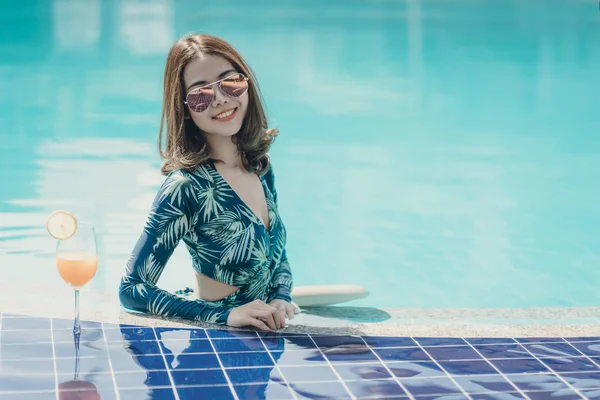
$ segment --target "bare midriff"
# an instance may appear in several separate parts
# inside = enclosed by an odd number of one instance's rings
[[[238,287],[226,284],[208,277],[201,273],[194,271],[195,279],[194,297],[207,301],[215,301],[223,299],[239,290]]]

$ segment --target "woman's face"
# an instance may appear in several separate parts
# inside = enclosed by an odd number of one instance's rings
[[[214,88],[214,96],[207,109],[198,113],[188,107],[189,114],[196,125],[205,135],[232,136],[238,133],[241,128],[246,113],[248,102],[248,91],[237,97],[226,95],[217,84]],[[220,57],[200,54],[200,56],[186,65],[183,75],[186,95],[193,89],[205,86],[237,72],[230,62]]]

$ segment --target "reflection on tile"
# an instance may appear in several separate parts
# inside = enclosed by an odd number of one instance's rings
[[[96,342],[104,344],[104,338],[102,330],[93,328],[82,330],[80,337],[80,342]],[[60,343],[64,342],[69,343],[74,343],[74,335],[72,329],[56,329],[52,331],[53,337],[55,343]]]
[[[225,376],[222,370],[202,370],[186,371],[172,370],[171,373],[175,386],[205,385],[208,384],[227,384]]]
[[[73,372],[68,374],[62,374],[57,376],[59,386],[59,390],[69,391],[74,389],[84,391],[98,391],[101,395],[102,400],[107,396],[114,397],[109,395],[114,392],[114,384],[112,374],[106,373],[80,374],[77,380],[74,380]]]
[[[119,356],[111,357],[112,366],[114,371],[127,371],[150,370],[166,370],[166,366],[161,355],[144,355],[128,356],[124,354],[120,354]]]
[[[173,389],[159,388],[151,388],[141,389],[120,389],[119,392],[122,400],[148,400],[150,399],[155,400],[175,400]]]
[[[274,370],[274,367],[262,367],[260,368],[243,368],[227,369],[225,373],[229,378],[232,384],[236,385],[239,384],[266,383],[271,380],[271,375]]]
[[[79,348],[79,357],[106,357],[106,345],[102,342],[81,342]],[[76,351],[74,343],[64,342],[60,343],[55,343],[54,345],[55,357],[75,357]]]
[[[409,392],[415,396],[422,395],[444,394],[451,393],[461,393],[461,391],[449,378],[429,378],[427,379],[400,379],[400,381]]]
[[[560,376],[573,387],[577,389],[600,389],[600,372],[585,372],[583,373],[561,373]]]
[[[266,337],[262,339],[267,349],[272,350],[301,350],[316,349],[317,347],[311,338],[307,336],[294,336],[286,337],[280,336],[282,337]]]
[[[54,367],[53,360],[49,358],[50,359],[25,360],[21,359],[9,360],[0,355],[0,375],[4,374],[19,375],[23,375],[54,374]]]
[[[600,400],[600,390],[590,390],[588,391],[583,391],[581,392],[587,399],[592,400]]]
[[[485,358],[490,359],[513,358],[532,358],[532,355],[525,350],[521,345],[517,344],[509,344],[507,345],[474,345],[473,347]]]
[[[64,329],[73,331],[74,323],[74,319],[64,319],[54,318],[52,321],[52,326],[54,330]],[[102,330],[102,324],[99,322],[91,321],[87,321],[83,320],[85,321],[80,321],[80,326],[82,330],[82,334],[86,330],[90,329],[95,330]]]
[[[180,349],[180,352],[188,354],[201,353],[214,353],[214,351],[210,341],[205,339],[193,340],[178,340],[164,339],[160,342],[160,346],[165,353],[172,353],[172,349]]]
[[[18,331],[2,331],[2,334],[0,336],[0,345],[5,344],[5,345],[12,344],[27,344],[48,343],[52,343],[52,339],[51,330],[42,330]]]
[[[107,347],[109,352],[110,356],[116,356],[120,353],[130,354],[158,355],[161,354],[158,342],[154,341],[126,341],[124,342],[113,342],[109,343]]]
[[[343,346],[334,348],[322,349],[323,353],[328,360],[333,363],[343,362],[344,363],[376,361],[378,361],[377,356],[365,345],[347,345],[347,347]]]
[[[570,344],[566,343],[545,343],[543,344],[527,344],[523,345],[527,350],[531,352],[534,356],[539,357],[552,357],[575,356],[580,356],[582,355],[577,349],[573,348]]]
[[[182,340],[207,339],[208,337],[205,329],[188,329],[172,328],[156,327],[155,330],[157,336],[159,340],[167,338],[168,339],[173,340],[180,339]]]
[[[558,372],[569,371],[567,372],[588,371],[600,371],[599,367],[586,357],[578,357],[574,358],[540,358],[540,361],[547,365],[550,369]]]
[[[368,336],[364,336],[363,338],[368,345],[374,348],[377,347],[417,347],[416,342],[412,338],[408,337],[390,337]]]
[[[413,339],[423,347],[430,346],[436,346],[459,345],[465,345],[467,344],[464,339],[460,338],[454,338],[432,337],[417,337]]]
[[[246,338],[257,338],[257,332],[253,331],[246,331],[224,330],[217,330],[207,329],[206,332],[208,337],[216,339],[219,338],[239,338],[237,339]]]
[[[282,382],[268,382],[270,383],[239,385],[235,385],[234,388],[240,400],[245,399],[292,399],[293,397],[288,387]]]
[[[351,397],[341,383],[337,382],[320,382],[318,383],[290,383],[289,385],[293,392],[301,399],[307,398],[316,399],[314,398],[331,399],[350,399]]]
[[[384,380],[380,381],[364,381],[346,382],[346,385],[353,394],[359,399],[383,397],[388,398],[392,396],[407,396],[407,394],[395,380]]]
[[[565,340],[561,338],[555,337],[557,338],[552,338],[545,337],[547,338],[515,338],[516,341],[520,343],[565,343]]]
[[[221,368],[216,355],[217,354],[180,354],[175,357],[166,353],[165,356],[169,369],[200,369]]]
[[[572,343],[572,345],[585,355],[590,356],[600,356],[600,342],[582,342],[580,343]]]
[[[15,359],[40,358],[53,358],[52,343],[46,343],[44,344],[13,345],[4,345],[0,346],[0,354],[4,360]]]
[[[514,339],[510,338],[466,338],[465,340],[469,343],[473,345],[480,344],[512,344],[516,343]]]
[[[138,388],[146,386],[148,387],[165,386],[170,387],[171,385],[169,377],[166,371],[139,371],[137,372],[123,372],[115,373],[115,380],[118,388]]]
[[[2,320],[2,331],[13,330],[21,330],[40,329],[44,329],[49,330],[51,327],[50,318],[38,318],[28,317],[26,318],[6,318]]]
[[[454,375],[476,375],[497,374],[496,370],[487,361],[483,360],[477,360],[473,361],[440,361],[439,363],[449,374]]]
[[[583,399],[577,393],[568,389],[563,390],[548,392],[525,392],[525,394],[533,400],[546,400],[550,399],[555,400],[578,400]]]
[[[79,357],[79,371],[84,374],[91,373],[110,372],[110,366],[109,368],[108,358],[102,357],[85,358]],[[66,374],[74,372],[76,359],[74,358],[56,358],[56,364],[57,372]]]
[[[3,371],[0,377],[0,387],[2,391],[43,391],[54,390],[55,385],[54,374],[38,375],[10,375],[9,371]]]
[[[395,376],[399,378],[420,378],[440,376],[446,376],[445,372],[432,361],[426,362],[386,362],[386,364]]]
[[[534,359],[502,359],[500,360],[490,360],[490,362],[504,374],[529,373],[548,372],[547,368],[538,361]]]
[[[326,366],[296,367],[290,367],[280,366],[281,375],[276,369],[271,375],[274,380],[281,379],[282,374],[289,383],[304,382],[335,381],[339,381],[330,366],[324,365]]]
[[[316,336],[312,335],[312,338],[317,345],[322,349],[326,349],[334,347],[338,347],[347,345],[352,346],[352,345],[367,346],[360,336]]]
[[[226,352],[237,352],[260,351],[264,351],[266,350],[260,338],[247,338],[245,339],[213,339],[212,342],[217,353]],[[207,341],[209,345],[211,343]]]
[[[475,394],[471,394],[472,400],[516,400],[525,399],[525,397],[517,392],[512,392],[510,393],[495,393]],[[417,399],[422,400],[421,397]]]
[[[489,375],[487,376],[465,376],[453,377],[459,386],[463,388],[465,392],[470,393],[506,392],[515,391],[518,390],[500,375]]]
[[[600,342],[600,337],[566,337],[565,340],[570,343],[581,342]]]
[[[234,400],[234,397],[229,386],[206,386],[204,387],[196,387],[192,388],[180,387],[177,388],[177,392],[180,400],[200,400],[198,399],[207,400]]]
[[[376,363],[343,364],[334,364],[334,368],[339,375],[344,380],[363,380],[386,379],[393,378],[381,362]]]
[[[531,374],[529,375],[506,375],[506,377],[520,389],[523,391],[552,391],[567,388],[567,386],[561,379],[554,375],[544,374]]]
[[[56,394],[53,390],[52,392],[34,393],[28,393],[20,395],[22,399],[33,400],[56,400]],[[2,394],[0,391],[0,399],[4,400],[15,399],[15,393],[8,393]]]
[[[131,328],[109,329],[105,329],[105,334],[107,342],[111,342],[115,341],[119,342],[124,341],[151,340],[157,340],[152,328],[143,328]]]
[[[439,361],[469,360],[477,360],[483,358],[474,350],[468,346],[458,346],[454,347],[431,347],[425,349],[434,360]]]
[[[384,360],[397,361],[431,361],[430,357],[420,348],[416,347],[417,348],[398,348],[376,349],[372,349],[380,358]]]
[[[293,351],[275,352],[271,352],[271,354],[276,363],[281,366],[288,365],[288,366],[295,365],[303,365],[308,366],[313,365],[326,364],[326,361],[322,354],[317,350],[308,350],[306,351]]]
[[[267,352],[254,352],[250,353],[223,353],[218,355],[222,363],[225,368],[230,367],[242,367],[246,366],[250,367],[253,366],[257,367],[264,366],[274,366],[273,362],[271,358]]]

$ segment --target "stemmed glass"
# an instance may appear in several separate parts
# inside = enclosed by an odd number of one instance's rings
[[[93,225],[85,225],[79,224],[76,231],[73,235],[66,239],[58,241],[56,253],[56,262],[59,274],[74,290],[75,296],[75,303],[74,334],[77,335],[81,333],[79,314],[79,289],[88,283],[95,276],[98,266],[98,258],[95,231]]]

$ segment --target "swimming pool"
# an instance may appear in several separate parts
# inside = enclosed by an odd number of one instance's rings
[[[364,285],[372,295],[353,304],[383,307],[505,307],[598,305],[600,212],[600,114],[597,110],[600,54],[600,16],[595,1],[406,1],[338,1],[325,8],[317,1],[289,1],[274,7],[267,1],[201,5],[196,2],[24,0],[18,5],[4,5],[0,17],[0,222],[0,282],[18,285],[29,282],[64,285],[56,273],[53,258],[55,244],[43,229],[46,216],[55,208],[66,208],[98,227],[101,269],[90,287],[114,292],[160,181],[156,142],[161,100],[161,75],[169,45],[183,33],[200,30],[222,36],[236,46],[252,65],[263,87],[271,122],[282,130],[272,152],[277,171],[280,208],[288,228],[288,251],[298,285],[343,283]],[[159,284],[172,288],[191,283],[192,274],[184,247],[178,248]]]

